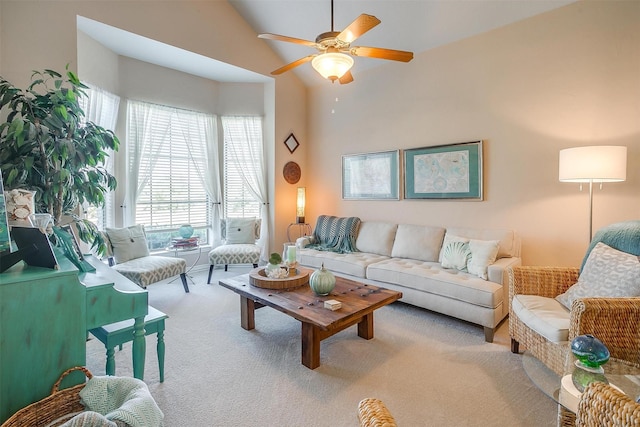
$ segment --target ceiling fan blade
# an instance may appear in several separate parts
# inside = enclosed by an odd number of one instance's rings
[[[347,84],[353,82],[353,77],[350,71],[348,71],[338,80],[340,84]]]
[[[348,43],[352,42],[382,22],[373,15],[362,14],[357,18],[346,28],[339,34],[336,38],[343,42]]]
[[[312,47],[317,47],[315,42],[302,39],[285,36],[280,35],[276,34],[266,33],[264,34],[258,34],[258,38],[273,40],[293,43],[300,44]]]
[[[368,57],[405,62],[410,62],[413,58],[413,52],[403,51],[390,49],[371,47],[367,47],[360,46],[356,47],[352,47],[349,52],[353,55],[357,56]]]
[[[313,59],[313,58],[318,55],[314,54],[299,59],[282,67],[271,72],[272,75],[278,75],[290,70]]]

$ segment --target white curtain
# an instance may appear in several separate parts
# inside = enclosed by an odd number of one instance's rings
[[[191,118],[197,123],[196,126],[186,128],[184,132],[184,136],[191,160],[199,178],[203,185],[211,203],[212,215],[212,246],[217,248],[221,243],[220,222],[222,214],[222,195],[219,170],[217,120],[216,116],[198,113]],[[204,129],[206,145],[194,144],[190,134],[197,129]],[[196,160],[196,159],[205,159],[204,163]]]
[[[266,158],[262,135],[262,118],[254,116],[221,116],[224,131],[225,139],[229,138],[233,143],[229,145],[235,148],[228,152],[236,158],[242,157],[238,151],[240,146],[245,150],[244,157],[248,154],[255,168],[240,168],[240,173],[245,184],[251,193],[261,204],[260,214],[261,222],[261,228],[260,239],[258,243],[261,248],[261,260],[267,261],[269,256],[269,238],[270,234],[269,225],[269,206],[267,188],[267,177]],[[233,126],[233,132],[227,130],[228,126]],[[233,138],[238,138],[238,141],[233,141]],[[243,129],[239,133],[238,129]]]
[[[167,138],[170,124],[170,120],[162,120],[157,112],[164,107],[157,105],[134,101],[128,101],[128,111],[127,130],[129,150],[128,149],[129,159],[128,166],[125,210],[124,214],[125,226],[133,225],[135,221],[135,207],[139,196],[147,184],[152,171],[157,163],[158,156],[164,144],[168,143]],[[152,140],[152,128],[154,140]]]
[[[101,88],[93,84],[85,83],[89,88],[84,90],[87,96],[79,98],[79,103],[85,114],[83,122],[92,122],[108,130],[115,131],[120,101],[120,97]],[[98,209],[98,226],[103,229],[108,226],[114,226],[114,192],[109,192],[105,197],[105,204],[103,209]],[[108,156],[104,164],[105,169],[111,174],[114,175],[114,154],[113,150],[108,150]]]

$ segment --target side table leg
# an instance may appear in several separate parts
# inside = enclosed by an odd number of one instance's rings
[[[105,371],[106,375],[113,376],[115,375],[115,361],[114,354],[115,352],[113,347],[111,348],[107,348],[106,353],[106,364]]]
[[[302,346],[302,364],[310,369],[314,369],[320,366],[320,336],[318,328],[310,323],[302,322],[301,344]]]
[[[165,352],[164,329],[164,320],[161,320],[158,326],[157,337],[157,353],[159,369],[160,383],[164,382],[164,368]]]
[[[255,329],[255,302],[252,300],[243,296],[240,297],[241,309],[241,327],[246,330],[251,330]]]
[[[357,329],[358,327],[358,336],[368,340],[374,338],[374,332],[373,311],[363,317],[358,324]]]
[[[133,336],[133,350],[132,352],[134,377],[141,380],[144,380],[144,369],[146,348],[144,322],[144,316],[135,318]]]

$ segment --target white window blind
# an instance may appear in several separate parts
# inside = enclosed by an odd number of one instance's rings
[[[261,151],[262,137],[262,129],[259,122],[248,122],[241,117],[235,118],[225,117],[224,136],[224,217],[229,218],[239,218],[260,217],[260,204],[249,190],[249,186],[244,180],[248,176],[255,176],[260,169],[259,159],[255,158],[252,153]],[[241,173],[244,168],[245,174]]]
[[[207,230],[211,225],[211,216],[210,201],[204,186],[202,177],[198,177],[198,169],[202,170],[206,169],[206,157],[189,154],[204,150],[207,142],[205,127],[200,119],[201,113],[153,104],[129,101],[128,136],[130,158],[138,157],[139,161],[138,168],[132,168],[140,173],[137,179],[139,189],[135,207],[135,223],[145,225],[151,249],[160,249],[167,246],[172,236],[182,224],[192,224],[201,243],[207,243]],[[135,113],[136,109],[145,111]]]

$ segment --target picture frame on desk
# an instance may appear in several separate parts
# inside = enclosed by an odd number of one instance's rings
[[[87,261],[85,259],[80,249],[76,234],[71,224],[68,224],[60,227],[54,227],[54,233],[58,241],[58,245],[62,250],[66,258],[67,258],[82,272],[86,272],[95,271],[95,268]]]

